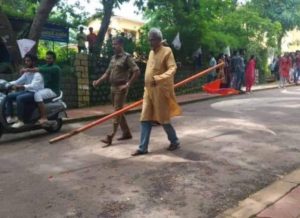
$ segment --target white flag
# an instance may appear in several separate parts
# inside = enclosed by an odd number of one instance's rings
[[[228,55],[229,57],[230,55],[230,47],[228,45],[224,50],[224,52],[223,53]]]
[[[178,32],[172,43],[175,49],[180,50],[181,46],[181,44],[179,32]]]
[[[17,40],[17,42],[21,55],[22,58],[24,58],[24,57],[33,47],[36,43],[34,40],[26,39],[19,39],[21,40]]]

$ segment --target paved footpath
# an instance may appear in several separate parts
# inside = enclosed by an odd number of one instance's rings
[[[92,107],[75,109],[71,109],[67,110],[68,118],[64,121],[67,123],[78,122],[80,121],[96,119],[104,116],[113,112],[113,107],[110,105],[103,105],[99,106],[96,106]],[[207,100],[209,99],[223,97],[219,95],[209,94],[202,92],[200,93],[183,95],[179,96],[177,96],[177,101],[181,104],[185,104],[194,102],[199,101]],[[271,84],[267,84],[254,86],[252,90],[255,91],[270,89],[277,88],[279,84],[275,83],[269,83]],[[130,110],[129,113],[136,112],[141,110],[141,106]]]
[[[244,218],[248,217],[263,218],[300,218],[300,169],[294,171],[286,176],[254,194],[250,196],[246,199],[240,202],[238,206],[234,208],[227,210],[223,213],[218,216],[218,218]]]
[[[291,173],[280,180],[252,195],[240,202],[237,207],[227,210],[218,216],[220,218],[224,217],[229,218],[244,218],[248,217],[265,218],[300,218],[300,169]],[[105,116],[113,111],[112,105],[103,105],[101,106],[77,109],[71,109],[67,111],[69,118],[65,120],[66,123],[79,122],[79,121],[96,119]],[[177,99],[180,104],[184,104],[198,101],[202,101],[214,98],[218,98],[222,96],[203,93],[198,93],[192,94],[178,96]],[[271,84],[258,85],[253,87],[253,91],[256,91],[269,89],[273,89],[278,87],[277,83],[269,83]],[[131,110],[130,112],[137,112],[141,109],[140,107]]]
[[[295,188],[286,195],[281,199],[276,202],[271,206],[265,209],[260,213],[257,216],[257,218],[265,218],[269,217],[276,218],[299,218],[300,216],[300,186],[298,186]],[[300,182],[299,179],[298,182]]]

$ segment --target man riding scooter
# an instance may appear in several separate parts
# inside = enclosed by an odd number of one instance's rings
[[[9,93],[6,98],[6,108],[7,120],[6,118],[8,124],[14,124],[10,127],[16,128],[21,128],[24,124],[23,120],[24,118],[24,109],[26,104],[34,103],[34,94],[38,91],[44,89],[44,83],[42,75],[38,72],[30,72],[29,70],[23,72],[20,78],[14,81],[9,82],[9,84],[15,92]],[[26,54],[24,60],[26,69],[30,69],[34,68],[37,61],[37,56],[30,54]],[[17,105],[17,117],[14,117],[13,102],[16,101]]]
[[[42,74],[44,81],[44,89],[35,92],[34,99],[35,101],[38,105],[40,113],[41,116],[39,121],[41,125],[46,125],[50,124],[51,126],[51,122],[48,121],[45,107],[44,100],[50,99],[56,97],[60,95],[60,74],[61,70],[59,66],[55,64],[56,59],[56,55],[53,51],[48,51],[46,54],[46,65],[40,66],[42,67],[24,68],[20,71],[23,72],[39,72]]]

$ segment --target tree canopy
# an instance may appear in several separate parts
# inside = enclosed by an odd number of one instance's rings
[[[204,50],[216,53],[221,51],[228,46],[232,49],[243,49],[251,51],[259,50],[268,47],[280,47],[282,38],[286,32],[299,26],[300,20],[300,0],[252,0],[246,1],[241,5],[240,1],[228,0],[150,0],[146,1],[140,0],[132,0],[144,14],[147,21],[143,29],[143,35],[137,47],[138,52],[143,53],[147,53],[148,49],[146,33],[152,27],[159,27],[170,44],[179,32],[182,45],[181,49],[175,52],[177,57],[184,62],[191,62],[192,53],[200,47]],[[98,49],[98,53],[100,52],[110,21],[114,8],[121,7],[124,2],[128,2],[130,0],[98,0],[98,5],[100,9],[93,14],[89,14],[82,10],[84,4],[88,3],[91,0],[76,1],[72,6],[64,0],[0,0],[1,5],[0,13],[10,16],[17,16],[30,17],[33,21],[29,33],[29,37],[38,41],[41,25],[48,20],[67,23],[74,28],[81,24],[87,24],[88,20],[99,16],[102,20],[101,25],[99,28],[97,41]]]
[[[271,20],[273,22],[277,22],[281,24],[281,29],[278,36],[278,47],[280,51],[280,48],[282,39],[286,32],[294,29],[295,28],[299,27],[300,23],[300,0],[267,0],[263,1],[259,0],[253,0],[247,4],[252,8],[252,9],[257,11],[263,18],[267,18]]]
[[[140,1],[136,2],[144,11],[146,19],[149,20],[144,28],[146,30],[154,26],[160,28],[164,34],[168,42],[172,42],[178,31],[181,37],[182,48],[176,52],[177,57],[182,61],[189,61],[186,57],[191,57],[193,52],[200,47],[204,50],[215,53],[222,52],[225,47],[229,46],[233,49],[246,49],[270,46],[272,47],[276,46],[278,35],[282,28],[280,22],[271,19],[267,17],[263,17],[260,12],[251,4],[239,5],[236,1],[228,0],[194,0],[190,1],[180,0],[149,0],[146,4]],[[146,42],[142,40],[141,43]]]

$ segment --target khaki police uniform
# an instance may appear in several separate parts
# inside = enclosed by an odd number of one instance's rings
[[[109,74],[109,81],[111,85],[111,94],[112,104],[115,110],[116,111],[122,109],[125,103],[128,92],[128,88],[120,90],[120,86],[125,85],[129,80],[132,72],[140,69],[139,68],[131,56],[125,52],[120,53],[122,54],[114,55],[109,64],[107,71],[105,72]],[[124,136],[130,136],[131,134],[126,120],[124,114],[114,118],[113,123],[113,131],[110,137],[112,137],[116,134],[119,124]]]

